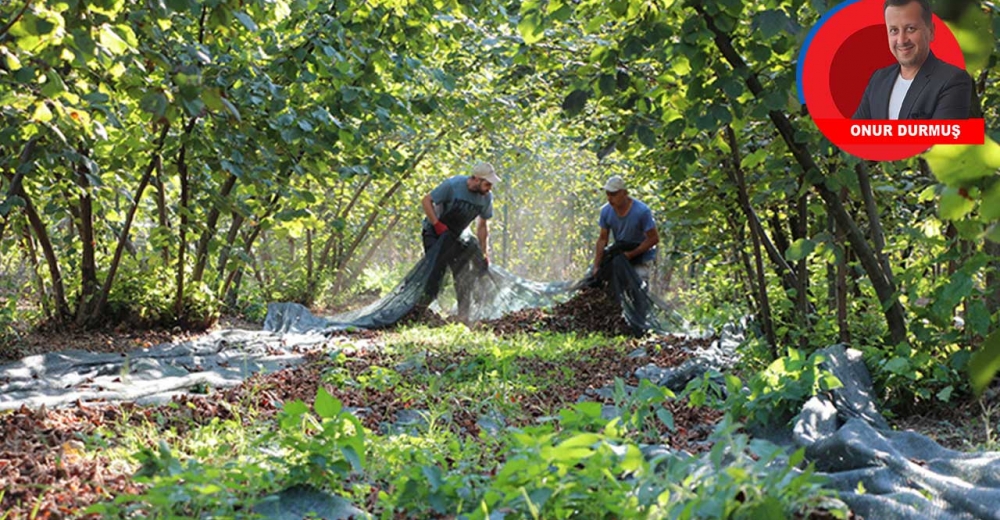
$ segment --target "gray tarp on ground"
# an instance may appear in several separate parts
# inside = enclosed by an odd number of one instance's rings
[[[925,519],[932,520],[1000,519],[1000,452],[966,453],[944,448],[926,436],[909,431],[892,431],[871,400],[872,388],[869,374],[863,363],[860,352],[837,345],[824,350],[825,366],[844,383],[844,387],[811,399],[805,405],[793,429],[795,444],[806,447],[807,458],[831,479],[828,486],[839,491],[841,498],[858,514],[867,519]]]
[[[276,371],[302,362],[305,351],[324,347],[327,342],[344,340],[316,334],[282,334],[258,331],[226,330],[212,333],[196,340],[172,344],[166,343],[126,353],[96,353],[79,350],[70,350],[30,356],[18,361],[0,366],[0,410],[20,408],[23,404],[33,408],[43,405],[50,407],[99,400],[153,403],[166,401],[173,395],[189,391],[236,386],[252,373]]]

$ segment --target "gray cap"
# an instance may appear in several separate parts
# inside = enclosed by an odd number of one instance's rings
[[[624,180],[620,176],[616,175],[608,179],[604,186],[604,190],[607,192],[615,192],[626,189],[626,185]]]
[[[473,167],[472,172],[473,177],[483,179],[488,181],[492,184],[498,184],[501,180],[496,174],[493,166],[487,162],[480,162]]]

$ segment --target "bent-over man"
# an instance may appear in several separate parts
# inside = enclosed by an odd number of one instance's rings
[[[423,222],[422,239],[425,254],[445,233],[452,233],[456,239],[473,221],[477,220],[476,234],[487,265],[489,261],[489,250],[488,243],[489,231],[487,222],[492,216],[493,212],[491,188],[501,181],[491,164],[482,162],[475,165],[470,176],[461,175],[448,178],[422,198],[422,207],[426,216]],[[467,320],[471,302],[469,291],[471,282],[466,277],[463,262],[452,261],[448,263],[454,276],[458,303],[458,315],[463,321]]]

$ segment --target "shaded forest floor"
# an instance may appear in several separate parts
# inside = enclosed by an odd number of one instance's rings
[[[141,491],[130,477],[138,468],[99,456],[85,456],[79,439],[94,435],[97,428],[121,428],[151,422],[162,428],[185,429],[217,420],[238,418],[249,399],[257,412],[271,417],[282,403],[294,399],[310,400],[330,368],[328,356],[316,355],[301,366],[251,378],[239,387],[211,392],[210,396],[179,396],[171,406],[138,407],[130,403],[83,405],[57,410],[22,410],[0,413],[0,482],[16,474],[8,489],[5,504],[39,504],[48,517],[76,516],[87,505],[113,496]],[[617,376],[634,386],[639,382],[630,374],[650,361],[662,367],[677,366],[688,356],[680,348],[695,349],[706,347],[709,341],[661,336],[629,341],[612,349],[602,345],[583,353],[565,369],[577,375],[571,384],[557,390],[518,398],[517,404],[528,410],[522,420],[536,420],[585,396],[595,398],[593,390],[612,384]],[[220,329],[260,330],[260,324],[226,317],[208,331],[115,329],[99,331],[38,330],[22,334],[19,341],[0,352],[0,364],[29,355],[72,349],[100,352],[126,352],[160,343],[188,341]],[[926,408],[921,414],[898,417],[887,414],[891,424],[899,430],[911,429],[955,450],[997,449],[996,433],[1000,420],[1000,405],[963,402]],[[582,298],[551,313],[536,310],[524,311],[475,326],[502,336],[518,332],[542,330],[562,332],[588,328],[615,332],[624,324],[612,319],[601,319],[601,306]],[[413,404],[391,392],[331,387],[330,392],[348,406],[365,410],[361,418],[366,427],[377,432]],[[672,448],[695,452],[708,449],[704,442],[720,415],[704,408],[671,407],[680,434],[669,435]],[[359,353],[348,361],[349,372],[359,375],[377,366],[391,366],[399,360],[390,359],[377,348]],[[481,428],[474,414],[456,414],[451,425],[474,439]],[[427,367],[440,372],[477,361],[453,355],[439,360],[427,359]],[[529,359],[519,361],[522,370],[543,377],[560,367]],[[422,324],[437,328],[447,322],[436,315],[409,315],[399,325]],[[362,331],[352,334],[380,346],[382,332]],[[650,352],[649,357],[633,358],[627,353],[640,348]],[[358,504],[370,509],[375,504]]]
[[[167,342],[178,342],[196,339],[217,330],[234,329],[261,330],[261,324],[238,317],[224,316],[208,331],[186,331],[178,328],[149,330],[129,329],[73,331],[41,329],[24,333],[16,344],[0,347],[0,365],[31,355],[73,349],[104,353],[125,352]],[[966,400],[952,403],[936,403],[927,407],[919,414],[895,416],[891,413],[886,414],[891,425],[898,430],[913,430],[933,439],[944,447],[965,451],[1000,448],[1000,401],[993,399],[980,402]],[[562,328],[565,319],[558,316],[542,317],[536,309],[515,313],[502,320],[482,324],[501,333],[511,333],[518,328],[531,327],[530,322],[537,323],[547,318],[550,328]],[[403,325],[421,322],[440,326],[447,321],[434,316],[410,316]]]
[[[284,403],[296,400],[310,402],[321,384],[346,406],[359,410],[359,417],[366,428],[376,433],[390,427],[411,410],[424,408],[440,396],[427,393],[425,404],[392,388],[329,384],[330,373],[342,370],[355,377],[383,366],[396,366],[403,360],[378,348],[359,350],[339,363],[323,351],[308,355],[305,364],[271,373],[254,375],[238,387],[211,391],[207,396],[182,395],[161,406],[137,406],[132,403],[89,403],[51,410],[22,408],[0,414],[0,482],[7,496],[0,496],[0,507],[23,515],[37,506],[42,518],[76,517],[90,504],[125,494],[141,493],[142,487],[131,479],[139,466],[90,452],[81,440],[113,448],[119,437],[127,435],[126,429],[155,425],[156,431],[181,433],[219,421],[241,421],[250,414],[258,419],[272,420]],[[608,338],[576,353],[571,360],[515,359],[520,371],[538,380],[551,379],[553,374],[569,373],[573,376],[543,392],[524,394],[514,391],[503,400],[523,411],[507,418],[506,423],[513,426],[532,424],[584,398],[612,405],[612,398],[594,391],[615,384],[616,377],[633,386],[640,382],[632,374],[647,362],[666,367],[679,365],[693,350],[708,347],[712,340],[661,336],[626,340]],[[64,335],[41,331],[23,338],[25,351],[35,354],[43,353],[47,346],[119,353],[150,342],[191,340],[204,333],[176,331],[148,331],[80,332]],[[676,428],[668,435],[661,433],[672,448],[697,453],[711,448],[705,441],[722,414],[705,407],[689,407],[679,400],[663,404],[673,415]],[[479,355],[461,353],[431,353],[424,362],[428,372],[441,373],[481,369]],[[449,419],[447,427],[468,440],[480,439],[482,427],[474,408],[461,408]],[[383,332],[362,331],[351,335],[368,340],[377,347],[384,343]],[[444,325],[441,319],[428,316],[409,316],[404,322]],[[260,327],[232,321],[220,323],[219,327]],[[647,353],[642,356],[629,355],[639,349]],[[375,504],[362,504],[370,510]]]

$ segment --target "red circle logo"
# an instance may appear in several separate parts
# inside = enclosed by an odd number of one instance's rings
[[[882,0],[862,0],[842,3],[830,17],[822,21],[805,50],[800,86],[810,114],[819,129],[831,142],[850,154],[869,160],[893,160],[904,159],[920,153],[928,148],[928,144],[862,144],[838,143],[825,126],[824,120],[850,118],[859,104],[870,77],[876,70],[894,63],[895,59],[889,49]],[[961,48],[952,32],[939,17],[933,14],[934,36],[930,48],[939,59],[964,69],[965,63]]]

